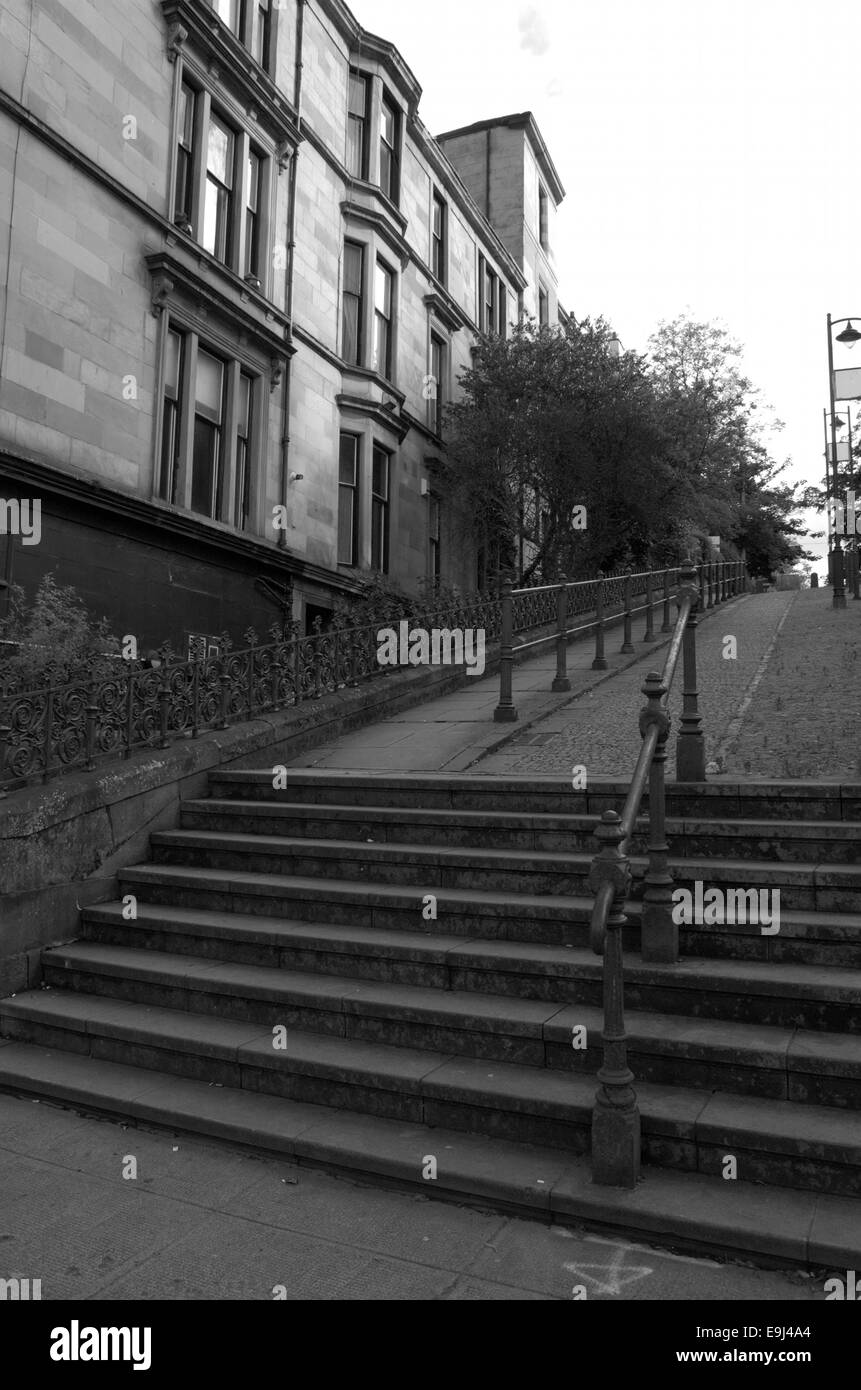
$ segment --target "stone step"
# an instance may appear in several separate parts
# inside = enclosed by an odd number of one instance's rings
[[[533,1066],[595,1073],[602,1062],[602,1009],[596,1004],[548,1002],[379,981],[366,981],[260,966],[202,960],[143,949],[76,943],[44,952],[44,983],[53,988],[236,1020],[387,1044]],[[861,1108],[861,1036],[804,1032],[798,1029],[627,1010],[628,1060],[638,1082],[642,1080],[849,1108]]]
[[[595,852],[595,815],[560,815],[440,810],[420,808],[341,805],[316,808],[313,804],[209,799],[184,802],[182,809],[183,829],[280,837],[426,845],[548,852]],[[785,861],[856,863],[861,856],[861,826],[846,821],[784,822],[773,820],[726,821],[683,818],[667,820],[667,834],[675,856],[701,858],[737,858]],[[632,853],[645,854],[648,840],[648,819],[641,816],[629,848]]]
[[[555,1149],[509,1143],[489,1136],[402,1123],[230,1088],[17,1042],[0,1043],[0,1088],[180,1135],[190,1135],[400,1186],[418,1193],[478,1205],[561,1226],[585,1227],[690,1253],[840,1271],[861,1266],[861,1225],[858,1199],[730,1181],[697,1173],[647,1167],[634,1192],[594,1185],[589,1164]],[[426,1180],[428,1155],[438,1159],[435,1179]]]
[[[247,834],[231,834],[199,830],[158,831],[150,837],[153,862],[275,875],[312,876],[414,886],[423,894],[442,888],[568,896],[587,892],[593,853],[516,853],[512,851],[393,843],[377,844],[331,839],[317,840]],[[670,861],[676,887],[691,890],[697,881],[708,889],[756,891],[768,921],[772,890],[780,889],[780,908],[844,911],[861,910],[861,866],[807,863],[779,863],[747,859],[719,860],[671,857]],[[632,897],[642,896],[646,860],[632,857]]]
[[[154,904],[358,926],[412,931],[423,926],[425,891],[398,885],[283,875],[267,875],[181,865],[149,864],[118,871],[120,891]],[[432,929],[450,935],[527,941],[531,944],[587,946],[593,897],[584,895],[561,896],[501,893],[436,888],[428,891],[435,898],[438,918]],[[701,956],[799,962],[861,968],[861,914],[795,912],[781,908],[780,934],[767,937],[756,924],[681,927],[682,953]],[[622,931],[625,952],[638,951],[641,905],[635,898],[625,909],[631,926]]]
[[[3,1034],[17,1029],[34,1035],[23,1040],[40,1043],[39,1030],[44,1027],[53,1046],[83,1055],[307,1103],[546,1146],[580,1154],[588,1153],[595,1079],[577,1074],[288,1030],[284,1050],[274,1048],[272,1032],[248,1023],[51,990],[25,993],[0,1005]],[[833,1108],[641,1082],[637,1089],[645,1163],[720,1176],[729,1155],[735,1159],[738,1180],[858,1197],[861,1192],[861,1115]]]
[[[550,1002],[601,1004],[603,963],[584,944],[577,948],[446,934],[442,921],[414,930],[321,921],[288,920],[252,914],[139,902],[136,921],[125,920],[121,902],[84,908],[82,922],[84,937],[92,942],[214,960],[448,990],[485,993]],[[644,964],[638,954],[629,953],[625,959],[627,1003],[643,1010],[799,1028],[861,1034],[861,970],[784,961],[684,958],[677,966]],[[784,921],[784,931],[813,929],[800,913],[801,922]]]
[[[607,809],[620,809],[630,784],[609,780],[592,782],[588,791],[575,792],[569,779],[552,777],[507,777],[418,774],[382,774],[291,768],[287,770],[287,789],[274,791],[272,769],[213,771],[209,779],[210,794],[217,799],[263,800],[268,802],[443,809],[486,812],[541,813],[556,815],[580,814],[600,816]],[[772,781],[753,779],[737,782],[717,780],[691,785],[667,783],[667,816],[680,817],[806,821],[861,821],[861,783]]]

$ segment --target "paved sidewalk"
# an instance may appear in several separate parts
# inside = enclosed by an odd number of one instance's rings
[[[513,697],[519,716],[517,723],[497,724],[492,717],[499,702],[500,674],[468,679],[462,688],[298,756],[289,766],[377,772],[456,772],[476,767],[482,773],[492,770],[484,759],[547,717],[558,713],[561,728],[565,723],[573,700],[594,691],[597,708],[602,709],[608,683],[630,668],[645,673],[656,665],[662,667],[669,634],[660,634],[661,610],[658,606],[655,617],[656,641],[646,644],[641,640],[645,619],[637,617],[634,627],[635,655],[620,654],[623,636],[621,623],[607,628],[605,650],[607,671],[592,671],[595,648],[594,636],[568,644],[568,674],[572,688],[571,693],[555,694],[550,690],[556,671],[555,643],[549,642],[538,656],[513,667]],[[737,606],[734,602],[710,612],[702,624],[701,634]],[[626,711],[626,718],[636,727],[637,702]],[[674,622],[677,611],[674,603],[672,613]],[[636,673],[634,683],[643,679]]]
[[[634,632],[635,655],[621,656],[622,627],[610,628],[606,640],[607,672],[593,672],[594,639],[569,644],[567,668],[573,691],[564,695],[550,692],[556,668],[555,647],[550,643],[543,654],[514,668],[513,695],[520,717],[516,724],[494,724],[492,715],[499,701],[499,675],[469,679],[465,687],[297,757],[290,766],[378,772],[461,771],[470,769],[482,775],[548,775],[569,778],[573,766],[585,766],[591,777],[630,777],[639,751],[638,715],[643,704],[642,685],[649,670],[663,668],[669,636],[658,634],[657,642],[642,642],[643,620],[637,620]],[[723,760],[723,745],[777,637],[778,630],[799,595],[791,592],[747,596],[705,613],[698,628],[698,670],[708,758]],[[674,719],[673,747],[681,705],[681,664],[669,705]],[[724,660],[724,638],[736,638],[737,657]],[[831,598],[821,591],[811,596],[821,604]]]
[[[0,1094],[0,1279],[40,1279],[42,1300],[252,1300],[423,1301],[570,1300],[575,1286],[585,1289],[587,1300],[825,1300],[823,1279],[697,1259],[360,1184],[281,1161],[254,1157],[227,1148],[82,1117],[46,1104]],[[131,1157],[137,1160],[137,1178],[123,1178]]]

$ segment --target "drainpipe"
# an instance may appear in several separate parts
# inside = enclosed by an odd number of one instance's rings
[[[292,336],[294,297],[294,277],[296,234],[296,206],[298,151],[298,145],[290,161],[288,248],[288,269],[286,310]],[[282,437],[281,498],[283,506],[287,506],[289,472],[292,357],[287,360],[284,376],[283,402],[284,432]],[[302,127],[301,104],[302,93],[304,24],[306,0],[298,0],[296,23],[296,46],[294,92],[294,105],[299,133]],[[279,548],[288,550],[288,538],[286,529],[280,529],[279,534]]]

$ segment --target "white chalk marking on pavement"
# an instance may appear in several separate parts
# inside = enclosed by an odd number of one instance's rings
[[[782,629],[797,598],[797,593],[792,593],[791,598],[778,625],[771,643],[761,661],[747,689],[737,715],[728,727],[726,737],[715,755],[715,761],[723,765],[729,750],[737,740],[745,714],[751,703],[757,688],[764,676]]]
[[[623,1246],[618,1248],[609,1264],[583,1263],[564,1263],[563,1268],[578,1278],[584,1278],[597,1287],[598,1292],[613,1295],[620,1293],[623,1287],[649,1276],[653,1272],[650,1267],[640,1266],[632,1266],[627,1269],[623,1269],[626,1250]],[[599,1271],[608,1278],[602,1279],[587,1271]]]

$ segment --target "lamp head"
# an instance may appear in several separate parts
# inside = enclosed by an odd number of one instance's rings
[[[835,340],[849,347],[854,346],[861,338],[861,333],[853,327],[851,319],[845,328],[837,336]]]

